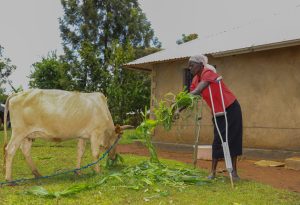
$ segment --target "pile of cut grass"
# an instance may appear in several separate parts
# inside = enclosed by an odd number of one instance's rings
[[[146,190],[153,193],[154,192],[159,196],[168,196],[169,193],[158,188],[160,186],[165,186],[172,187],[180,189],[184,189],[188,185],[195,185],[199,186],[211,183],[213,181],[205,179],[205,175],[198,170],[194,170],[186,168],[174,169],[160,163],[152,163],[148,161],[144,161],[136,165],[126,167],[116,172],[110,172],[109,170],[97,181],[93,183],[79,184],[69,187],[61,191],[48,191],[43,187],[39,186],[35,186],[26,191],[25,190],[25,194],[29,194],[42,197],[50,198],[54,198],[67,197],[76,194],[80,192],[85,191],[96,188],[106,183],[111,182],[117,183],[118,188],[119,187],[136,190]],[[112,166],[108,167],[112,169]]]

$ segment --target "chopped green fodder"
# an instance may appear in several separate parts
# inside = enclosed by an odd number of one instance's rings
[[[156,126],[160,124],[168,131],[171,129],[172,123],[174,119],[175,111],[181,108],[192,109],[197,103],[199,97],[191,94],[186,91],[182,91],[176,95],[172,93],[165,94],[165,98],[158,103],[158,107],[154,109],[154,112],[156,120],[149,119],[147,116],[147,109],[146,107],[144,113],[142,113],[143,117],[143,122],[138,126],[136,130],[141,139],[144,139],[145,144],[149,151],[150,155],[150,162],[160,163],[159,162],[155,148],[151,141],[153,132]],[[169,106],[167,102],[172,102]]]
[[[123,157],[119,154],[117,152],[115,159],[113,160],[108,157],[107,158],[106,162],[105,167],[108,168],[115,166],[120,163],[121,164],[125,163],[124,162],[124,161]]]
[[[165,130],[169,131],[171,129],[172,123],[174,119],[175,111],[181,108],[192,109],[197,103],[197,102],[200,98],[201,97],[197,96],[191,94],[186,91],[182,91],[176,95],[172,93],[169,93],[165,95],[164,99],[163,99],[159,102],[157,107],[154,110],[155,115],[157,122],[163,126]]]
[[[40,186],[35,186],[26,191],[25,190],[25,194],[35,195],[40,197],[51,198],[67,197],[78,193],[82,191],[90,190],[99,186],[112,186],[134,190],[143,190],[143,192],[156,193],[153,195],[145,198],[145,200],[169,195],[169,193],[158,188],[162,185],[170,187],[175,187],[181,189],[185,189],[189,185],[195,185],[199,186],[211,183],[214,183],[210,180],[207,180],[204,175],[200,171],[192,169],[183,168],[177,169],[172,169],[160,163],[152,163],[149,161],[145,161],[137,165],[126,167],[118,172],[109,172],[103,175],[99,181],[92,183],[84,184],[80,184],[72,186],[62,191],[57,191],[51,192]]]
[[[159,163],[158,157],[154,145],[153,145],[151,140],[153,132],[158,123],[158,121],[149,119],[147,117],[147,108],[145,108],[145,112],[143,114],[142,112],[143,118],[143,122],[138,126],[136,130],[138,135],[140,136],[140,138],[144,139],[145,146],[147,147],[150,154],[150,162]]]

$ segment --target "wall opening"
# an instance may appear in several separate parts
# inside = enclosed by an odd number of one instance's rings
[[[192,80],[192,76],[191,72],[189,68],[185,68],[184,71],[184,75],[183,73],[184,80],[183,78],[184,85],[183,85],[185,90],[190,91],[190,87]]]

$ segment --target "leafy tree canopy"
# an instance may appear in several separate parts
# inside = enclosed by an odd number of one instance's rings
[[[130,49],[141,48],[147,48],[154,44],[158,45],[157,39],[154,37],[154,33],[150,26],[151,26],[145,15],[140,8],[137,0],[88,0],[84,1],[74,0],[61,0],[65,14],[60,20],[60,24],[61,36],[63,40],[63,47],[65,52],[64,61],[70,65],[70,73],[71,77],[74,82],[74,89],[86,91],[101,91],[106,94],[111,80],[112,56],[116,56],[113,52],[116,44],[126,52],[130,52]],[[131,59],[127,57],[125,62],[134,59],[133,55]]]
[[[42,57],[41,61],[33,64],[34,71],[30,73],[29,79],[30,77],[29,86],[33,88],[50,89],[58,89],[71,90],[71,85],[72,87],[68,73],[68,66],[64,63],[62,61],[56,54],[55,52],[50,52],[47,57]]]

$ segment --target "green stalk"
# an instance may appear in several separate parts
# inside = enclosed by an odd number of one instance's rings
[[[137,131],[145,140],[145,144],[149,151],[150,155],[150,162],[156,163],[160,163],[159,162],[156,150],[152,142],[152,137],[151,137],[155,128],[157,124],[157,121],[155,120],[148,119],[147,114],[147,107],[145,107],[145,111],[146,112],[142,113],[143,117],[143,122],[138,126]]]

